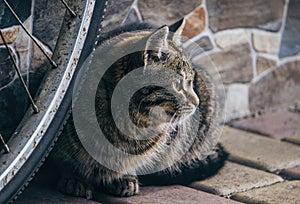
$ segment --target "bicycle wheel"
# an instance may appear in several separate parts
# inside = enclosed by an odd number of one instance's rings
[[[75,8],[77,17],[71,17],[70,13],[66,12],[54,52],[52,58],[59,66],[55,69],[50,69],[47,73],[36,96],[36,104],[40,110],[38,114],[33,114],[33,111],[30,107],[16,130],[7,143],[11,149],[11,152],[7,154],[0,153],[0,203],[7,203],[15,200],[28,184],[38,170],[53,147],[56,141],[70,111],[71,105],[72,87],[79,68],[95,46],[100,30],[100,24],[107,4],[107,0],[73,0],[68,3],[71,8]]]

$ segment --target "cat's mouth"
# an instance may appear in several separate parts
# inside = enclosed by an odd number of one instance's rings
[[[186,105],[188,106],[184,106],[177,110],[173,116],[172,117],[170,121],[172,123],[183,123],[195,113],[196,109],[196,107],[192,105]]]

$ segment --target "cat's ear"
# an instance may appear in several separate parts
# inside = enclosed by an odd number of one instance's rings
[[[181,45],[181,35],[183,31],[185,26],[186,20],[183,18],[172,25],[170,26],[169,27],[170,32],[173,32],[174,33],[172,37],[172,41],[176,44],[179,45]]]
[[[163,26],[152,34],[151,35],[148,39],[146,43],[146,45],[144,53],[144,57],[145,65],[147,65],[147,63],[150,59],[154,57],[154,58],[161,59],[163,55],[163,53],[167,51],[168,49],[168,40],[169,30],[168,26]]]

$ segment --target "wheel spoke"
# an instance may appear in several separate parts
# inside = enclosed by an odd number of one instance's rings
[[[20,19],[9,4],[8,3],[6,0],[2,0],[6,6],[16,19],[20,25],[24,30],[27,34],[39,48],[42,52],[47,58],[50,62],[52,66],[56,68],[57,66],[57,65],[46,52],[42,46],[40,44],[28,30],[24,25]]]
[[[7,43],[5,39],[1,29],[0,30],[0,35],[3,42],[7,50],[11,60],[17,73],[20,80],[24,89],[25,89],[25,91],[32,105],[32,107],[34,111],[34,113],[38,113],[39,111],[39,110],[34,101],[33,100],[33,99],[29,91],[27,86],[26,85],[22,76],[20,70],[17,65],[15,59],[14,59],[10,49],[9,48]]]
[[[76,17],[77,15],[70,7],[66,2],[65,0],[60,0],[64,5],[69,12],[71,13],[72,17]]]
[[[0,132],[0,139],[5,151],[5,153],[9,153],[10,151],[9,147],[8,146],[4,140],[4,139],[1,134]]]

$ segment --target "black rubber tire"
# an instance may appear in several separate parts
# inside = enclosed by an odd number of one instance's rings
[[[100,29],[100,24],[105,11],[106,0],[96,0],[96,3],[91,21],[90,27],[87,36],[80,58],[70,85],[62,102],[53,120],[39,144],[36,148],[32,154],[18,172],[0,193],[0,203],[3,204],[12,202],[18,198],[18,197],[28,185],[29,183],[42,165],[47,157],[54,146],[65,124],[67,119],[71,112],[72,94],[73,89],[75,80],[80,68],[84,61],[92,51],[98,38],[99,33]]]

